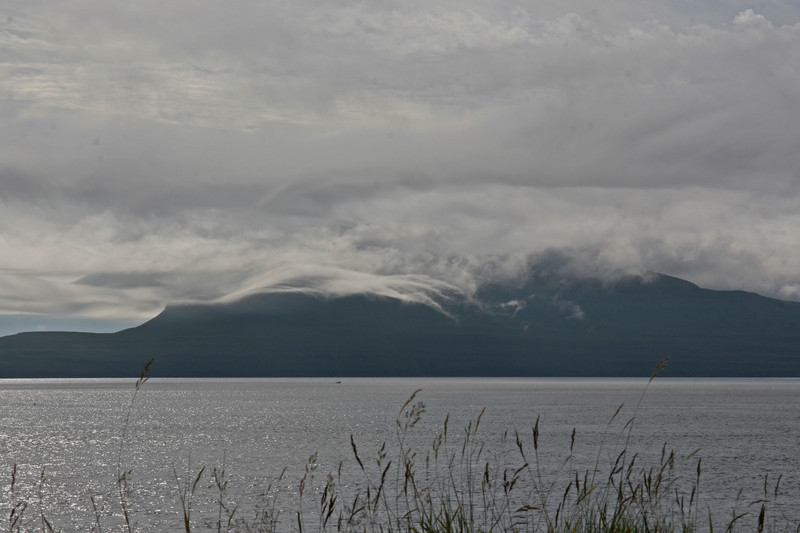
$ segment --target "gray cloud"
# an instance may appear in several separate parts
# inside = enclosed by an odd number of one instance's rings
[[[755,12],[740,2],[571,1],[539,2],[535,9],[518,2],[371,4],[312,1],[271,4],[240,2],[198,9],[190,2],[110,4],[102,2],[10,2],[0,18],[0,162],[0,312],[143,320],[171,301],[220,301],[273,286],[333,293],[372,292],[419,301],[470,291],[485,277],[512,276],[548,254],[565,254],[574,273],[609,276],[657,270],[715,288],[737,288],[800,300],[800,202],[798,169],[800,165],[800,10],[784,2],[761,3]]]

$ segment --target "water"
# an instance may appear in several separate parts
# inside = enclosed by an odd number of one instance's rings
[[[800,501],[800,379],[655,379],[642,397],[647,380],[623,379],[344,379],[339,383],[331,379],[151,379],[141,388],[131,411],[133,380],[0,380],[0,488],[3,500],[0,516],[7,516],[16,501],[29,501],[25,516],[34,521],[42,514],[63,531],[90,531],[98,516],[104,531],[121,529],[120,499],[115,481],[118,473],[130,470],[130,507],[134,521],[142,531],[182,531],[178,488],[205,467],[192,508],[197,530],[216,517],[215,491],[209,488],[212,468],[224,468],[229,481],[227,496],[244,517],[266,498],[262,494],[271,481],[283,496],[280,507],[297,500],[298,482],[311,455],[317,452],[317,482],[344,461],[342,490],[352,490],[365,482],[352,457],[351,434],[363,459],[372,466],[381,442],[396,443],[396,417],[401,406],[414,390],[423,388],[417,397],[427,405],[421,423],[410,432],[409,441],[425,450],[449,413],[449,431],[456,440],[485,407],[479,434],[493,450],[512,454],[514,446],[499,444],[506,429],[517,429],[530,451],[532,427],[539,416],[539,456],[546,478],[574,466],[581,472],[598,462],[608,467],[629,438],[629,448],[640,453],[640,464],[657,464],[664,444],[675,451],[681,479],[693,481],[701,457],[700,507],[727,522],[741,488],[740,510],[749,510],[745,504],[764,495],[765,475],[770,500],[780,475],[779,497],[770,508],[798,523],[800,512],[794,502]],[[573,428],[576,435],[572,462],[565,469]],[[623,426],[636,414],[630,437]],[[623,409],[613,422],[608,421],[621,404]],[[274,482],[286,466],[286,479]],[[280,529],[289,531],[294,523],[288,521]],[[14,491],[9,491],[15,464]],[[94,496],[97,513],[93,510],[90,494]],[[699,449],[689,460],[681,460]]]

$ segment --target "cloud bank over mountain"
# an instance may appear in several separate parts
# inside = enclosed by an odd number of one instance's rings
[[[484,279],[510,277],[555,255],[571,274],[606,276],[659,270],[711,288],[742,289],[800,301],[800,9],[788,3],[608,1],[510,2],[243,2],[198,6],[193,2],[139,2],[123,5],[71,0],[63,3],[8,1],[0,12],[0,245],[0,312],[127,320],[147,320],[169,302],[221,301],[269,287],[296,287],[300,279],[314,290],[337,294],[371,292],[422,301],[454,291],[468,293]]]

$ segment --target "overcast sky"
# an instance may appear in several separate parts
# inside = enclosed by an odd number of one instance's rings
[[[800,301],[800,7],[794,1],[685,0],[391,1],[214,1],[4,0],[0,14],[0,314],[29,315],[18,329],[51,328],[54,316],[100,329],[143,322],[171,302],[218,301],[299,279],[319,289],[339,293],[369,291],[419,300],[447,290],[469,291],[484,276],[512,275],[544,254],[563,253],[574,271],[602,275],[658,270],[711,288],[744,290]]]

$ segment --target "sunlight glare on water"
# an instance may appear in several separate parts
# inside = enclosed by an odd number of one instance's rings
[[[739,488],[751,500],[761,496],[766,475],[770,488],[780,475],[781,501],[800,501],[800,467],[795,456],[800,437],[800,379],[656,379],[641,398],[648,380],[628,379],[350,379],[192,379],[151,379],[140,389],[126,428],[125,421],[133,396],[133,380],[0,380],[0,450],[5,514],[21,498],[38,503],[54,526],[65,531],[88,531],[97,520],[89,495],[93,494],[103,528],[122,523],[116,480],[119,472],[129,471],[131,516],[145,530],[181,530],[179,482],[207,469],[195,510],[199,523],[215,514],[212,495],[208,488],[213,467],[224,467],[230,483],[229,493],[243,514],[258,504],[267,485],[286,467],[288,473],[280,488],[288,496],[297,493],[297,482],[309,457],[317,452],[320,471],[335,471],[341,460],[350,488],[361,482],[355,469],[350,442],[351,433],[363,457],[374,458],[381,443],[395,439],[395,419],[404,401],[418,388],[427,410],[409,437],[423,449],[427,448],[449,413],[451,430],[455,436],[486,407],[479,433],[492,447],[508,428],[529,439],[537,416],[540,421],[540,457],[546,474],[562,470],[574,427],[576,436],[572,461],[587,469],[596,462],[609,463],[626,440],[644,461],[658,461],[664,444],[681,458],[700,450],[684,467],[690,478],[702,457],[701,503],[717,516],[731,514]],[[624,428],[642,398],[629,437]],[[621,404],[623,408],[614,423],[608,422]],[[789,504],[782,511],[798,514],[798,510]],[[15,464],[14,491],[9,490]],[[38,490],[43,470],[45,482]]]

